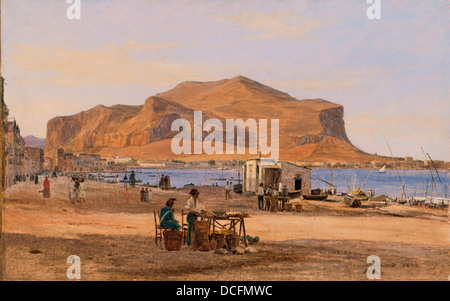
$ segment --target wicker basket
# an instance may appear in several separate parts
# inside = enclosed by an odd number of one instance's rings
[[[181,248],[182,241],[182,237],[183,235],[181,231],[165,230],[164,231],[164,243],[166,250],[171,251],[179,251]]]
[[[226,236],[226,240],[227,248],[230,249],[236,249],[236,248],[239,244],[239,235],[234,234],[230,234]]]
[[[225,235],[220,233],[213,233],[212,235],[211,233],[211,238],[213,238],[215,239],[217,243],[217,248],[224,248],[222,247],[226,246],[226,242]]]
[[[194,224],[194,231],[192,248],[195,250],[204,251],[209,251],[210,249],[209,232],[209,222],[207,221],[196,221]]]
[[[287,203],[283,206],[285,207],[285,211],[290,211],[288,212],[292,211],[292,204],[288,203]]]
[[[277,212],[277,207],[275,206],[270,206],[270,212]]]
[[[302,212],[303,209],[301,204],[298,204],[294,207],[296,207],[296,211],[298,212]]]

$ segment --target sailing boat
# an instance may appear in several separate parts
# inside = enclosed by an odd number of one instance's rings
[[[386,165],[384,165],[379,171],[379,173],[385,173],[385,171]]]

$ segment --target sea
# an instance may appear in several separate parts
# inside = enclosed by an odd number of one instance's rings
[[[311,180],[311,189],[329,189],[330,185],[324,182],[325,181],[336,186],[337,193],[347,193],[349,188],[362,188],[363,191],[367,191],[372,188],[377,196],[383,194],[390,197],[402,197],[403,183],[405,188],[405,193],[408,198],[416,196],[444,196],[449,194],[450,175],[450,171],[446,170],[431,171],[429,170],[403,170],[386,169],[385,173],[379,173],[377,169],[355,169],[312,169]],[[161,174],[168,174],[171,179],[171,187],[181,188],[188,184],[192,184],[196,186],[209,185],[225,186],[226,181],[232,181],[233,184],[239,184],[238,178],[242,180],[242,171],[239,173],[237,168],[224,170],[211,168],[205,169],[137,169],[128,169],[127,177],[134,170],[137,180],[142,180],[141,184],[157,185]],[[97,173],[106,176],[115,177],[117,174],[122,180],[125,173]]]

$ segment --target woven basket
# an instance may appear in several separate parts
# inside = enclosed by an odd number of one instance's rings
[[[239,235],[234,234],[230,234],[226,236],[226,240],[227,248],[230,249],[236,249],[236,248],[239,244]]]
[[[302,205],[300,204],[298,204],[294,207],[296,207],[296,211],[298,212],[302,212]]]
[[[285,207],[285,211],[292,211],[292,205],[293,204],[287,203],[283,206]]]
[[[217,244],[217,248],[224,248],[222,247],[226,246],[226,242],[225,235],[220,233],[213,233],[212,235],[211,233],[211,238],[214,238],[216,240]]]
[[[209,222],[207,221],[196,221],[194,224],[194,231],[192,248],[195,250],[204,251],[209,251],[210,249],[209,232]]]
[[[164,230],[164,243],[166,250],[171,251],[178,251],[181,249],[182,239],[182,235],[183,235],[181,231]]]

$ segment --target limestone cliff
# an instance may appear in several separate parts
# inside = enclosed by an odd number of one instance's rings
[[[365,154],[351,144],[345,131],[343,106],[320,99],[297,100],[288,94],[241,76],[236,77],[213,82],[185,82],[164,93],[160,93],[147,99],[144,105],[138,106],[115,105],[110,107],[98,106],[71,116],[56,117],[48,122],[45,151],[47,155],[54,156],[58,147],[62,147],[68,152],[84,151],[99,153],[104,156],[129,155],[138,158],[151,158],[156,152],[160,158],[173,158],[170,147],[171,138],[177,133],[171,131],[171,124],[175,119],[184,118],[193,123],[194,110],[203,111],[203,121],[210,118],[217,118],[225,124],[224,119],[280,119],[280,149],[281,159],[300,160],[306,158],[314,160],[313,154],[321,143],[335,145],[348,153]],[[202,159],[201,156],[187,159]],[[210,159],[215,155],[204,157]],[[224,156],[216,156],[218,160]]]

